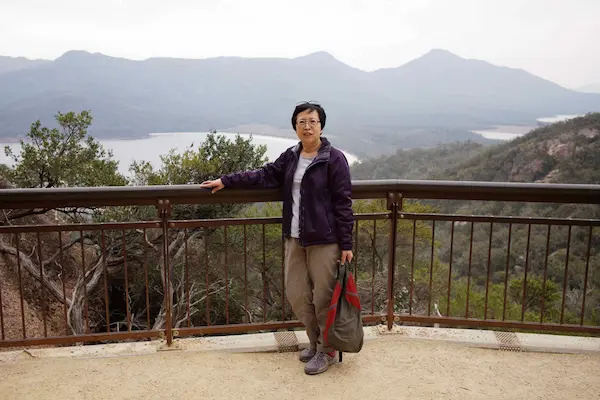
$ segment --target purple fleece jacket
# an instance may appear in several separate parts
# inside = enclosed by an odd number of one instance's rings
[[[339,243],[341,250],[352,250],[352,234],[354,223],[351,194],[352,190],[349,165],[343,153],[332,146],[326,138],[321,137],[322,143],[317,155],[307,168],[301,184],[300,195],[300,241],[303,246],[322,244]],[[278,188],[283,192],[283,236],[290,237],[292,214],[292,184],[301,149],[301,143],[284,151],[275,161],[255,170],[229,174],[221,177],[223,183],[226,188],[247,188],[251,187]]]

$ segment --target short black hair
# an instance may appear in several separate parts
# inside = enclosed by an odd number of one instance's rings
[[[321,125],[321,129],[324,129],[326,122],[326,115],[325,111],[322,106],[318,103],[314,102],[304,102],[297,105],[293,113],[291,120],[292,125],[294,130],[296,130],[296,122],[298,114],[307,111],[317,111]]]

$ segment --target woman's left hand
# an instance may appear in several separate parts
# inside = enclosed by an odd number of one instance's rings
[[[351,262],[353,258],[353,254],[351,250],[342,250],[341,257],[341,262],[343,265],[346,261],[349,263]]]

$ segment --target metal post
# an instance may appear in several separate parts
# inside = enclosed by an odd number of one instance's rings
[[[158,200],[157,209],[158,216],[161,220],[161,224],[163,239],[163,265],[164,275],[163,275],[165,303],[165,334],[167,346],[171,346],[173,340],[172,317],[172,303],[171,276],[171,269],[169,261],[169,248],[168,227],[169,219],[171,215],[172,207],[168,199],[163,200]]]
[[[395,275],[396,253],[397,234],[398,212],[401,208],[402,204],[402,195],[399,193],[395,193],[389,192],[387,200],[387,207],[390,212],[390,229],[389,236],[388,259],[388,277],[387,300],[387,327],[389,331],[393,328],[394,318],[394,279]]]

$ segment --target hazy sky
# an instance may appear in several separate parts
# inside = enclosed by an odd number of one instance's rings
[[[76,49],[135,59],[157,56],[195,58],[222,56],[267,57],[295,57],[322,50],[330,53],[343,62],[364,70],[398,66],[435,48],[443,48],[463,57],[482,59],[495,64],[521,68],[570,88],[600,81],[600,0],[309,0],[299,1],[277,0],[50,0],[0,0],[0,55],[54,59],[69,50]]]

